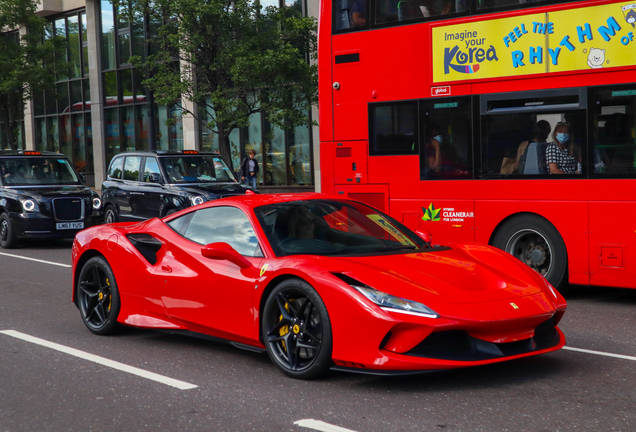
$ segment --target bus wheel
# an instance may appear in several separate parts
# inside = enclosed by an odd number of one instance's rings
[[[494,246],[511,254],[545,277],[556,289],[562,289],[567,282],[566,278],[567,270],[567,252],[562,237],[552,224],[539,216],[527,214],[514,217],[506,221],[497,232],[493,240]]]

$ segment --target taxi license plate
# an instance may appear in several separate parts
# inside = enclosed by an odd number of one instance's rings
[[[83,229],[84,227],[84,222],[70,222],[66,223],[56,223],[56,229],[58,230],[73,229]]]

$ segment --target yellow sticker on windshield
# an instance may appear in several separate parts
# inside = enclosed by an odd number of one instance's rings
[[[376,214],[366,215],[366,216],[383,229],[399,241],[402,245],[417,246],[411,240],[402,233],[387,220],[383,217]]]

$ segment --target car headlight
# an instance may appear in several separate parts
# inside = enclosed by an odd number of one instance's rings
[[[393,296],[369,287],[363,287],[351,285],[354,288],[375,304],[384,310],[432,318],[439,318],[439,314],[421,303]]]
[[[205,202],[205,198],[201,196],[192,196],[194,197],[190,197],[190,198],[192,205],[199,205]]]
[[[24,199],[26,200],[21,200],[22,206],[25,212],[31,212],[35,211],[36,207],[36,204],[34,200],[30,199]]]
[[[92,200],[93,209],[95,209],[96,210],[101,208],[102,203],[100,198],[96,197],[95,196]]]

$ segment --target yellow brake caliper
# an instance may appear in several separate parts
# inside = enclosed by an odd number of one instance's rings
[[[289,333],[290,329],[289,325],[285,325],[280,328],[279,332],[280,336],[284,336]],[[289,311],[289,306],[286,302],[284,306],[288,313]],[[285,341],[281,341],[284,350],[286,351]],[[283,321],[283,316],[281,313],[279,320],[279,321]]]
[[[112,310],[111,309],[112,299],[112,294],[109,299],[108,311]],[[107,277],[106,280],[107,286],[111,287],[110,286],[109,280]]]

